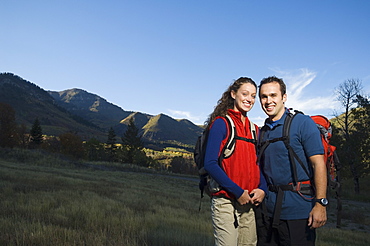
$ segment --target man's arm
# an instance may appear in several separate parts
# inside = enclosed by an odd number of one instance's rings
[[[314,155],[309,158],[312,164],[314,173],[314,180],[316,195],[317,200],[321,198],[326,198],[327,192],[327,170],[323,155]],[[313,208],[310,213],[308,221],[308,225],[313,228],[318,228],[322,226],[326,223],[327,217],[326,212],[326,208],[317,202]]]

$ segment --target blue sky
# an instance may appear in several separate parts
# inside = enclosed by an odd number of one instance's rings
[[[154,115],[162,113],[178,119],[185,118],[195,123],[203,123],[211,112],[225,89],[237,78],[243,76],[251,77],[258,85],[262,78],[273,75],[283,78],[288,87],[288,100],[286,105],[303,111],[308,114],[321,114],[331,117],[334,109],[341,111],[340,105],[335,101],[334,89],[347,79],[357,78],[362,81],[365,93],[370,94],[370,17],[370,1],[312,0],[308,1],[286,0],[282,1],[270,0],[265,1],[249,0],[137,0],[133,1],[119,0],[66,0],[60,1],[32,0],[2,0],[1,4],[0,27],[2,31],[0,38],[0,71],[13,73],[47,90],[59,91],[74,88],[79,88],[98,95],[126,110],[137,111]],[[248,116],[260,126],[265,117],[258,100]]]

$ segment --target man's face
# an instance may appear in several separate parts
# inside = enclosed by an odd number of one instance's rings
[[[261,106],[263,110],[268,116],[270,120],[275,121],[280,119],[284,113],[285,112],[285,108],[284,103],[287,99],[287,95],[285,93],[283,96],[280,90],[280,85],[276,82],[270,82],[272,83],[263,84],[260,88],[259,94]]]

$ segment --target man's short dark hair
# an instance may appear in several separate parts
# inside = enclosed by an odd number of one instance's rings
[[[265,78],[261,80],[259,87],[260,89],[262,85],[274,82],[277,82],[280,86],[280,90],[282,94],[282,96],[286,94],[286,86],[284,82],[281,78],[277,78],[276,76],[272,76]]]

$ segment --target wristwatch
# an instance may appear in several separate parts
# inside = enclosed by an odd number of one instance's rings
[[[320,203],[322,206],[326,206],[330,203],[329,202],[326,198],[322,198],[320,199],[316,199],[316,202]]]

